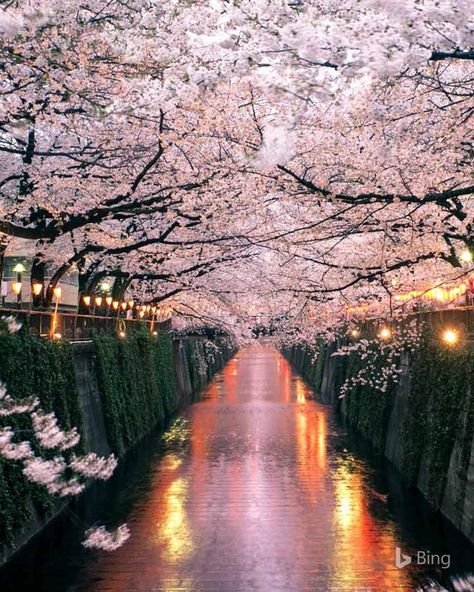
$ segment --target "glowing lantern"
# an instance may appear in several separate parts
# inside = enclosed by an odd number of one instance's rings
[[[385,341],[386,341],[390,340],[392,336],[392,332],[390,328],[385,326],[386,327],[382,327],[378,334],[379,338]]]
[[[91,297],[86,295],[84,296],[83,297],[83,301],[85,305],[85,306],[89,307],[91,303]]]
[[[18,296],[19,296],[22,290],[22,283],[20,282],[13,282],[12,285],[12,289],[14,293]]]
[[[453,346],[457,344],[459,340],[459,333],[457,330],[448,328],[449,329],[444,330],[442,334],[442,341],[449,346]]]
[[[40,295],[43,288],[43,284],[34,282],[32,285],[32,289],[33,293],[35,296],[39,296]]]

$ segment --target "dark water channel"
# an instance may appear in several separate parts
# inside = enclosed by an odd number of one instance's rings
[[[378,592],[415,589],[434,578],[448,587],[451,577],[474,572],[474,548],[438,515],[431,512],[418,494],[405,490],[395,472],[354,434],[343,428],[331,409],[310,399],[312,393],[278,353],[262,345],[240,352],[212,382],[197,403],[190,406],[181,418],[162,435],[157,433],[145,439],[126,458],[111,481],[92,488],[75,507],[75,515],[62,515],[0,571],[0,592],[240,592],[307,592]],[[90,552],[79,545],[85,526],[95,523],[117,524],[127,520],[132,538],[116,552]],[[414,557],[419,550],[437,556],[449,555],[449,567],[419,565],[415,561],[400,570],[395,564],[396,547]]]

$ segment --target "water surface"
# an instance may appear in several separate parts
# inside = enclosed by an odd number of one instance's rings
[[[180,420],[166,432],[164,440],[158,433],[141,442],[125,460],[112,480],[89,491],[75,509],[81,520],[71,515],[62,516],[0,572],[1,592],[155,592],[275,592],[336,592],[413,590],[430,578],[448,582],[451,575],[474,571],[473,548],[438,515],[431,512],[418,495],[405,489],[396,474],[355,435],[343,429],[331,408],[312,401],[313,394],[276,351],[261,344],[238,353],[205,390],[200,401],[188,407]],[[84,525],[103,522],[116,524],[126,520],[131,530],[131,539],[115,553],[85,551],[79,546]],[[412,564],[400,570],[395,564],[395,550],[397,546],[412,555],[418,550],[451,555],[450,570]]]

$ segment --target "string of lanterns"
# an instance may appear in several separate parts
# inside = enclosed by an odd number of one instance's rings
[[[460,330],[454,327],[448,326],[440,330],[439,335],[440,340],[448,347],[454,347],[460,344],[462,335]],[[394,336],[394,332],[391,326],[387,325],[381,325],[378,329],[376,334],[378,339],[382,342],[390,342]],[[352,327],[348,332],[348,335],[351,340],[356,341],[361,337],[362,333],[360,329],[356,327]]]

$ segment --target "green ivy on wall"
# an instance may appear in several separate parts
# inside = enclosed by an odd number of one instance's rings
[[[417,347],[409,355],[409,388],[406,394],[404,419],[400,428],[401,440],[400,471],[407,482],[415,486],[422,479],[424,492],[432,505],[439,508],[445,487],[451,455],[457,437],[460,447],[459,464],[456,468],[457,475],[466,482],[474,433],[474,390],[471,385],[474,381],[474,351],[466,344],[451,348],[440,342],[438,329],[426,328]],[[384,450],[388,425],[398,385],[392,380],[383,394],[368,384],[354,384],[340,404],[345,418],[353,426],[379,450]],[[358,375],[360,370],[370,366],[371,374],[377,374],[387,363],[387,350],[374,342],[363,360],[355,351],[346,356],[331,358],[332,378],[338,393],[344,381]],[[313,388],[317,391],[320,385],[324,367],[325,354],[298,345],[284,353]],[[327,351],[327,344],[321,344],[323,351]]]
[[[282,350],[283,354],[301,374],[302,376],[315,392],[319,391],[321,387],[326,356],[326,346],[323,340],[319,339],[316,346],[313,348],[303,344],[298,344],[291,348]]]
[[[393,381],[390,381],[386,392],[383,393],[369,385],[357,384],[351,387],[349,394],[344,398],[341,404],[345,417],[365,438],[369,439],[377,450],[384,450],[386,432],[389,418],[393,403],[394,392],[396,385]],[[362,360],[356,352],[351,352],[348,357],[342,358],[346,360],[344,367],[344,380],[357,376],[364,367],[370,365],[372,375],[377,375],[387,363],[387,353],[375,343],[368,351],[368,357]],[[343,384],[341,379],[338,389]]]
[[[173,355],[172,336],[164,334],[157,338],[141,332],[131,333],[125,340],[106,335],[95,337],[99,389],[101,393],[108,440],[113,451],[121,455],[141,436],[149,431],[175,409],[178,403]]]
[[[35,395],[39,398],[43,409],[48,412],[54,411],[61,426],[65,429],[75,426],[81,431],[82,423],[77,392],[74,387],[74,363],[72,347],[68,343],[47,341],[40,338],[30,336],[22,329],[19,333],[0,335],[0,380],[6,384],[8,392],[14,398]],[[21,530],[34,513],[44,517],[50,514],[53,507],[53,500],[42,487],[31,483],[24,478],[18,464],[13,461],[0,459],[0,544],[12,544],[16,533]],[[9,416],[0,420],[0,427],[8,425],[22,430],[22,417]]]
[[[185,341],[185,352],[186,364],[188,369],[191,386],[193,391],[197,391],[200,387],[202,382],[201,377],[202,368],[200,366],[200,362],[203,358],[202,342],[190,339]]]
[[[97,360],[97,373],[109,444],[114,452],[121,455],[139,438],[172,414],[180,404],[176,380],[172,336],[164,333],[157,337],[152,336],[145,332],[136,332],[128,335],[125,340],[106,335],[94,337]],[[193,339],[185,339],[184,344],[184,356],[192,390],[197,391],[203,386],[209,376],[220,364],[209,363],[203,340]],[[218,343],[220,361],[228,358],[230,354],[223,344]]]
[[[427,496],[432,505],[439,506],[446,481],[447,471],[457,432],[461,429],[462,410],[471,405],[469,383],[474,370],[474,357],[467,347],[449,348],[439,343],[436,335],[426,332],[419,347],[412,356],[410,376],[411,382],[407,403],[408,407],[405,420],[402,426],[402,471],[409,482],[415,484],[421,471],[427,472]],[[468,438],[472,443],[472,424]]]

